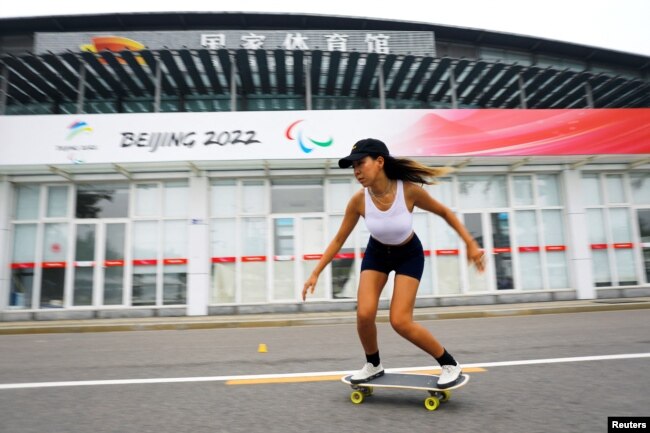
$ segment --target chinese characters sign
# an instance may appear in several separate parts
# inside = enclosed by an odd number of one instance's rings
[[[287,33],[280,47],[287,50],[311,50],[309,44],[320,49],[316,44],[324,39],[326,44],[326,48],[321,48],[327,51],[349,51],[348,46],[350,35],[345,33],[337,33],[325,34],[315,38],[304,36],[302,32]],[[383,33],[365,33],[366,51],[370,53],[386,54],[390,54],[390,36]],[[226,41],[226,35],[223,33],[207,33],[201,35],[201,46],[210,49],[217,49],[228,48]],[[246,35],[241,36],[240,41],[240,47],[244,49],[260,49],[264,48],[267,36],[250,32]],[[316,39],[312,42],[308,42],[310,39]]]
[[[410,54],[424,56],[435,56],[435,45],[433,32],[418,32],[339,30],[334,31],[290,30],[279,31],[253,30],[223,30],[213,31],[200,31],[125,32],[103,33],[36,33],[34,50],[38,54],[49,52],[77,51],[98,36],[112,36],[130,39],[151,50],[188,48],[189,49],[258,49],[313,50],[389,54]]]

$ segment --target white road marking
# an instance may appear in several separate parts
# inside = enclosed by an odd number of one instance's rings
[[[138,379],[108,380],[74,381],[48,382],[18,383],[0,384],[0,390],[49,388],[60,387],[98,386],[117,385],[181,383],[204,382],[222,382],[240,380],[293,378],[303,378],[327,376],[342,376],[352,373],[351,371],[326,371],[324,372],[316,372],[281,374],[222,376],[194,377],[164,378]],[[629,359],[650,358],[650,353],[633,353],[627,354],[592,356],[561,358],[538,359],[467,364],[462,365],[467,368],[486,368],[533,365],[581,362],[621,360]],[[431,365],[424,367],[415,367],[386,369],[387,372],[409,372],[432,369]]]

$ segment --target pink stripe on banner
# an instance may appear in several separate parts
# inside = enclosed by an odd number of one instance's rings
[[[410,124],[395,132],[395,136],[400,138],[391,142],[391,152],[399,155],[422,156],[491,156],[511,155],[516,156],[553,155],[632,154],[650,154],[650,108],[615,109],[559,109],[529,110],[493,109],[431,110],[424,113]]]

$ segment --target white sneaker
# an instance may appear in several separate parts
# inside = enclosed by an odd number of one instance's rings
[[[443,365],[442,368],[442,372],[438,380],[437,386],[442,389],[450,387],[454,385],[458,380],[462,371],[461,365]]]
[[[376,367],[371,363],[366,363],[362,369],[356,373],[351,376],[350,381],[352,384],[364,383],[381,376],[384,375],[384,370],[381,363]]]

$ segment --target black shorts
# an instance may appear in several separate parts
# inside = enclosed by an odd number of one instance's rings
[[[397,274],[406,275],[421,280],[424,267],[424,254],[422,245],[416,234],[406,243],[398,246],[382,244],[371,236],[369,240],[361,266],[361,271],[368,270],[373,270],[388,274],[393,270]]]

